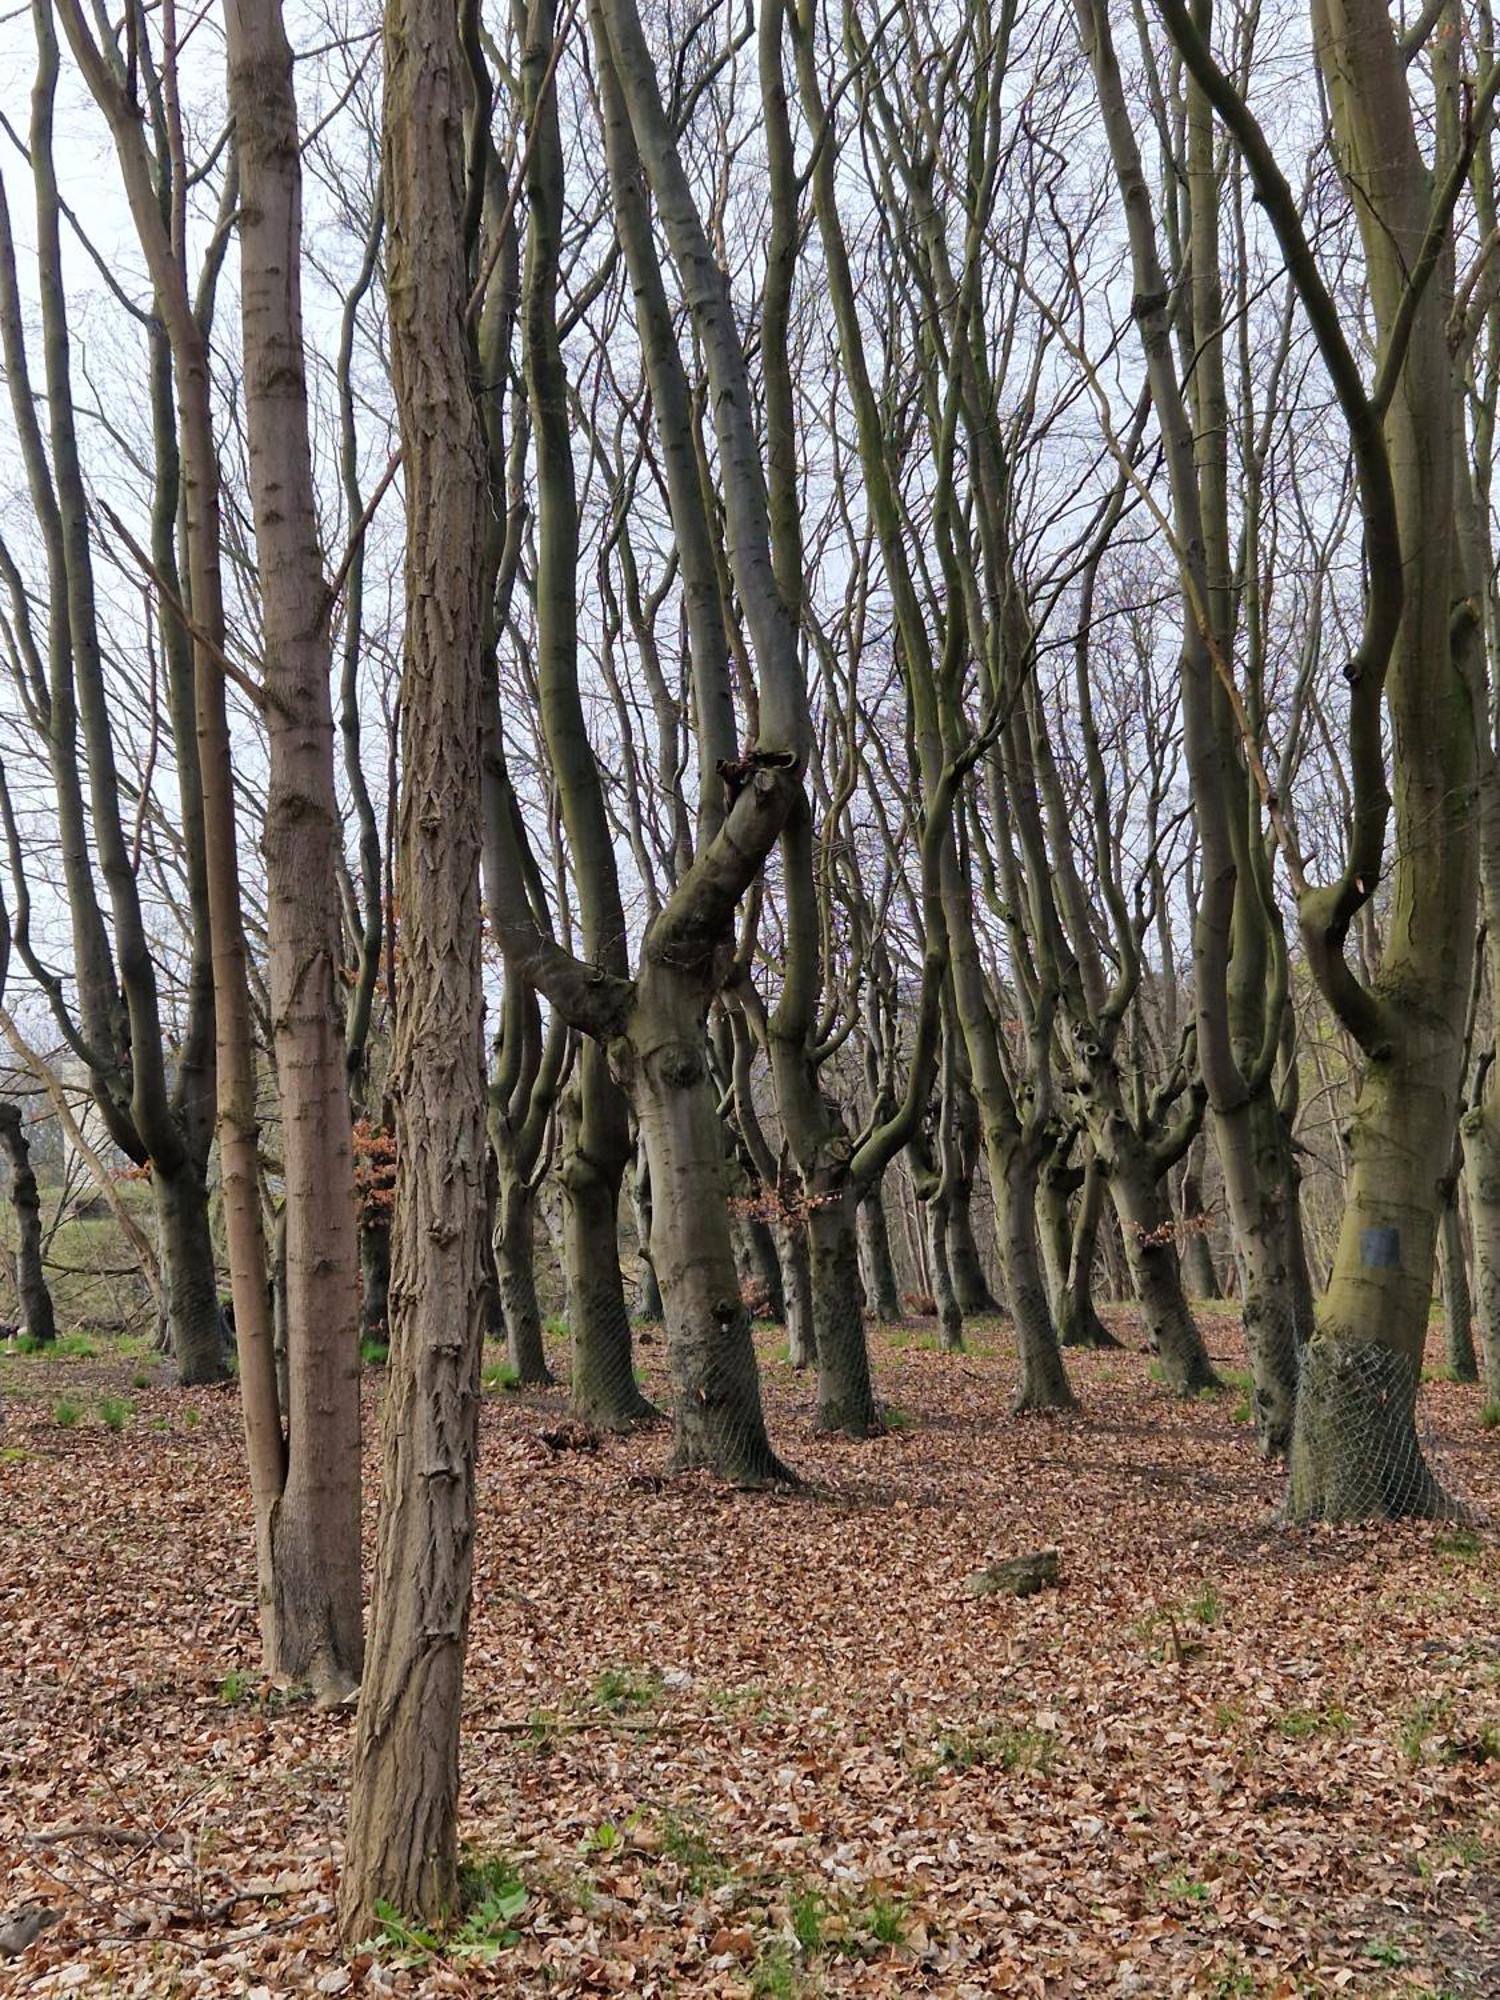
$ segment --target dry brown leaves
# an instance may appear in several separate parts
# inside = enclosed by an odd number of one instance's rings
[[[561,1392],[485,1399],[480,1536],[464,1750],[466,1837],[530,1892],[494,1962],[382,1944],[345,1965],[331,1927],[351,1715],[321,1713],[258,1679],[247,1502],[234,1394],[124,1388],[125,1366],[15,1358],[0,1364],[9,1420],[0,1470],[0,1919],[35,1899],[62,1917],[0,1971],[0,1994],[254,1995],[303,1993],[817,1995],[1500,1995],[1500,1565],[1487,1529],[1285,1530],[1274,1523],[1278,1486],[1226,1398],[1178,1405],[1153,1386],[1139,1353],[1069,1358],[1085,1407],[1065,1420],[1005,1419],[1014,1363],[1006,1329],[987,1323],[968,1356],[928,1352],[915,1332],[877,1336],[878,1380],[905,1427],[866,1446],[812,1435],[809,1390],[765,1343],[767,1399],[776,1441],[815,1485],[801,1496],[742,1496],[699,1478],[663,1481],[664,1432],[561,1453],[539,1441],[565,1417]],[[1476,1424],[1477,1392],[1435,1385],[1424,1405],[1449,1485],[1496,1518],[1500,1454]],[[964,1579],[985,1563],[1053,1544],[1062,1550],[1062,1586],[1025,1600],[968,1595]],[[134,1413],[117,1435],[94,1412],[103,1393],[129,1394]],[[1232,1321],[1207,1321],[1216,1359],[1238,1360]],[[65,1392],[86,1414],[65,1430],[52,1409]],[[659,1343],[643,1349],[652,1394],[662,1395]]]

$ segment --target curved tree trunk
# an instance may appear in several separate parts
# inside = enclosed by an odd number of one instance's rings
[[[6,1100],[0,1103],[0,1144],[10,1161],[10,1199],[17,1218],[18,1238],[15,1277],[21,1315],[21,1332],[37,1345],[49,1345],[57,1339],[54,1309],[43,1266],[40,1202],[20,1106]]]
[[[1071,1169],[1058,1174],[1044,1167],[1038,1181],[1036,1197],[1037,1225],[1047,1289],[1059,1346],[1096,1350],[1113,1349],[1122,1345],[1099,1318],[1093,1299],[1094,1251],[1105,1192],[1103,1176],[1093,1160],[1085,1170]],[[1076,1214],[1072,1206],[1071,1187],[1078,1182]]]
[[[774,1324],[785,1324],[788,1319],[788,1307],[781,1255],[771,1225],[760,1216],[738,1208],[733,1216],[733,1232],[736,1248],[736,1260],[742,1288],[764,1301],[754,1315]]]
[[[1214,1264],[1207,1226],[1208,1219],[1203,1207],[1200,1167],[1201,1139],[1189,1151],[1180,1182],[1181,1215],[1184,1234],[1183,1261],[1186,1287],[1191,1297],[1213,1300],[1222,1298],[1222,1290]]]
[[[947,1224],[947,1256],[955,1300],[963,1317],[996,1315],[1000,1309],[984,1271],[973,1229],[971,1207],[973,1182],[960,1180],[952,1189]]]

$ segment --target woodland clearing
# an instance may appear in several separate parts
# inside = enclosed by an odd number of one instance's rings
[[[665,1480],[666,1428],[597,1440],[565,1422],[565,1390],[507,1394],[493,1368],[482,1408],[476,1583],[464,1714],[461,1830],[481,1905],[456,1948],[435,1954],[399,1926],[346,1964],[333,1918],[354,1710],[318,1711],[259,1677],[237,1393],[167,1386],[165,1370],[110,1354],[0,1358],[7,1421],[0,1461],[0,1856],[9,1906],[44,1900],[61,1920],[0,1972],[0,1994],[267,1995],[302,1992],[804,1995],[1493,1995],[1500,1992],[1500,1584],[1491,1528],[1500,1499],[1496,1438],[1475,1425],[1478,1390],[1431,1382],[1421,1407],[1432,1458],[1478,1525],[1280,1526],[1281,1473],[1259,1458],[1235,1392],[1183,1402],[1151,1383],[1140,1352],[1070,1355],[1083,1407],[1067,1417],[1006,1419],[1016,1367],[1008,1325],[985,1320],[956,1357],[918,1327],[871,1336],[892,1434],[865,1444],[814,1435],[805,1388],[770,1330],[758,1334],[770,1420],[810,1488],[793,1496],[743,1495],[700,1475]],[[1045,1545],[1061,1550],[1060,1585],[1022,1601],[968,1591],[979,1566]],[[373,1527],[380,1369],[365,1369],[367,1547]],[[1237,1321],[1222,1311],[1203,1320],[1216,1363],[1242,1364]],[[662,1392],[660,1341],[640,1348],[647,1391]],[[1114,1329],[1135,1344],[1134,1315],[1111,1310]]]

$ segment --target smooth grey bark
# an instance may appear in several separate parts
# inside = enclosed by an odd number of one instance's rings
[[[964,1316],[956,1293],[949,1260],[949,1197],[946,1191],[936,1191],[923,1204],[928,1274],[943,1347],[947,1352],[961,1352],[964,1348],[963,1323]]]
[[[796,1370],[806,1368],[813,1362],[816,1352],[814,1317],[813,1272],[808,1218],[795,1214],[784,1218],[773,1230],[781,1279],[789,1362]]]
[[[1037,1222],[1043,1265],[1059,1346],[1105,1350],[1121,1346],[1101,1320],[1094,1305],[1093,1284],[1096,1239],[1105,1197],[1104,1177],[1093,1160],[1085,1169],[1057,1161],[1056,1153],[1040,1173],[1037,1189]]]
[[[859,1203],[857,1219],[861,1273],[866,1299],[879,1323],[898,1326],[904,1319],[891,1244],[882,1177],[869,1188]]]
[[[1184,1235],[1183,1260],[1186,1287],[1191,1297],[1217,1301],[1223,1294],[1214,1263],[1203,1203],[1200,1154],[1203,1146],[1200,1140],[1190,1150],[1184,1165],[1180,1183],[1180,1209]]]

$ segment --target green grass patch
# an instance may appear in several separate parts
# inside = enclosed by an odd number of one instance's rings
[[[507,1361],[486,1365],[482,1372],[482,1388],[488,1392],[511,1392],[518,1389],[520,1377],[517,1370]]]
[[[595,1705],[614,1713],[637,1712],[651,1707],[659,1700],[663,1691],[663,1680],[655,1668],[609,1667],[600,1674],[594,1685],[592,1696]]]
[[[78,1425],[83,1413],[81,1406],[64,1397],[58,1399],[52,1410],[53,1421],[59,1428],[70,1429]]]
[[[1322,1735],[1336,1735],[1346,1733],[1351,1726],[1349,1718],[1343,1707],[1335,1702],[1320,1706],[1291,1708],[1276,1719],[1275,1727],[1281,1735],[1292,1741],[1304,1741]]]
[[[674,1809],[668,1808],[660,1820],[659,1849],[661,1856],[680,1870],[691,1893],[700,1897],[730,1880],[732,1871],[699,1823]]]
[[[98,1407],[101,1422],[113,1433],[120,1434],[125,1428],[132,1414],[132,1407],[127,1399],[113,1396],[101,1397]]]

